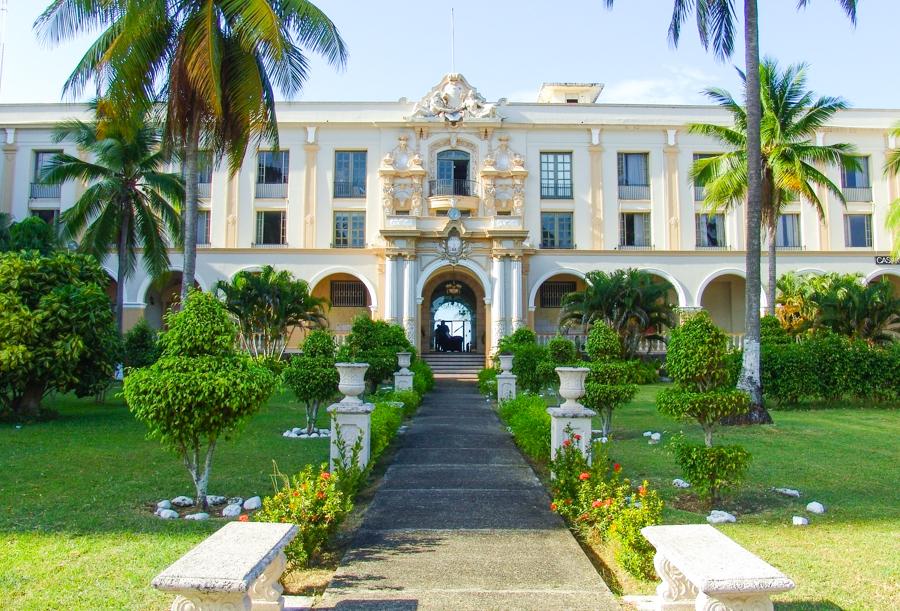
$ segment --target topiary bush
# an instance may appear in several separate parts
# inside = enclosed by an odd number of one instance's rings
[[[403,410],[396,407],[388,402],[376,402],[375,407],[371,414],[371,452],[370,463],[374,463],[388,446],[395,435],[401,424],[403,419]]]
[[[292,358],[282,374],[283,382],[306,407],[306,434],[314,432],[321,405],[336,397],[339,380],[339,375],[335,366],[335,358],[336,348],[333,337],[327,331],[317,330],[310,332],[303,343],[301,354]]]
[[[685,477],[691,484],[692,489],[696,492],[699,498],[716,503],[724,490],[738,486],[743,480],[751,462],[751,454],[739,445],[715,446],[707,446],[687,442],[682,438],[677,438],[670,443],[670,448]]]
[[[760,318],[760,339],[762,345],[784,345],[794,343],[794,339],[782,325],[781,321],[775,316],[771,315],[767,315]]]
[[[596,361],[617,360],[622,358],[623,350],[620,337],[613,329],[606,324],[598,321],[593,324],[588,334],[585,346],[585,351],[590,361]]]
[[[420,358],[415,358],[409,368],[414,375],[413,380],[413,389],[422,397],[433,389],[435,383],[433,371],[427,363]]]
[[[549,359],[547,347],[534,344],[521,344],[515,348],[512,372],[517,378],[517,386],[527,392],[538,393],[554,382],[556,378],[553,364]]]
[[[124,335],[124,367],[129,368],[139,368],[151,365],[159,358],[160,350],[158,344],[157,331],[151,328],[146,319],[142,319]]]
[[[207,506],[206,496],[214,451],[220,440],[233,436],[268,399],[276,384],[276,378],[270,371],[254,362],[252,358],[235,350],[237,331],[222,303],[210,294],[191,290],[180,312],[169,311],[165,317],[168,328],[161,341],[162,356],[151,366],[133,371],[124,381],[124,396],[131,412],[149,428],[149,435],[180,456],[189,471],[196,489],[196,504],[205,510]]]
[[[730,386],[732,364],[729,360],[728,338],[712,321],[707,312],[700,312],[689,317],[678,327],[672,331],[666,357],[667,370],[674,380],[674,386],[663,390],[656,397],[657,409],[663,414],[682,420],[696,420],[703,430],[705,445],[690,444],[682,440],[672,450],[687,480],[694,484],[692,477],[702,474],[706,483],[696,490],[702,499],[717,500],[720,482],[738,483],[749,465],[750,455],[734,445],[728,452],[713,448],[713,433],[722,419],[745,414],[749,409],[749,395]],[[730,462],[719,460],[723,452],[742,459]],[[710,459],[702,466],[706,471],[699,471],[704,455]]]
[[[575,363],[578,359],[577,349],[574,343],[570,340],[558,335],[548,342],[547,347],[550,359],[555,366],[567,366]]]
[[[411,352],[415,361],[417,352],[407,338],[404,330],[401,326],[381,320],[373,320],[365,315],[359,315],[354,320],[346,342],[339,350],[337,358],[339,362],[369,363],[369,367],[366,372],[366,379],[373,393],[379,384],[397,371],[397,352]]]

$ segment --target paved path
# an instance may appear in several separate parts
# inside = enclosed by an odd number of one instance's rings
[[[488,404],[479,395],[474,384],[441,380],[415,417],[365,516],[363,523],[324,596],[315,608],[354,609],[616,609],[618,604],[560,518],[549,510],[549,497]]]

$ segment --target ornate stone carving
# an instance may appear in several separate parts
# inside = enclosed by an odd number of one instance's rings
[[[521,216],[524,210],[525,194],[525,182],[528,172],[525,168],[525,159],[518,153],[509,148],[509,137],[500,136],[498,148],[490,150],[482,165],[481,174],[483,186],[485,211],[488,215],[492,215],[499,211],[508,212],[517,216]]]
[[[692,606],[698,594],[696,587],[685,577],[683,573],[667,560],[664,556],[657,552],[654,557],[654,567],[662,582],[655,590],[662,609],[677,609],[686,604]]]
[[[171,611],[242,611],[251,609],[251,599],[244,593],[203,593],[197,592],[184,593],[177,596],[170,607]]]
[[[460,73],[450,73],[443,78],[414,108],[411,118],[437,119],[446,121],[454,125],[466,119],[479,119],[494,118],[498,115],[496,110],[497,104],[488,103],[466,80]]]
[[[464,240],[455,228],[450,231],[447,238],[439,243],[437,249],[440,258],[446,260],[452,265],[457,265],[460,260],[468,258],[471,252],[471,244]]]
[[[282,598],[283,588],[279,580],[286,567],[287,560],[283,550],[274,558],[272,562],[250,587],[249,594],[252,601],[252,607],[254,611],[279,611],[284,607]]]
[[[397,146],[383,157],[379,171],[382,181],[382,205],[386,215],[396,214],[398,210],[405,211],[414,216],[421,214],[423,198],[423,183],[426,172],[422,165],[422,159],[420,153],[410,148],[408,136],[399,136]]]
[[[693,608],[697,611],[771,611],[775,608],[767,594],[752,594],[744,595],[712,597],[701,592],[697,597]]]

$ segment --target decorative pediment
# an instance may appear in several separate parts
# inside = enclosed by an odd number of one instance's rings
[[[379,171],[382,175],[387,174],[414,175],[425,173],[420,155],[417,151],[410,149],[407,136],[400,136],[398,139],[398,145],[390,152],[383,157]]]
[[[467,81],[460,73],[449,73],[433,89],[416,104],[410,119],[421,119],[442,120],[454,125],[465,120],[474,120],[493,119],[497,118],[497,103],[489,103]]]
[[[486,175],[502,176],[506,177],[515,175],[518,176],[527,176],[528,172],[525,168],[525,159],[518,153],[509,148],[509,138],[506,136],[502,136],[497,139],[499,143],[497,149],[491,150],[485,158],[482,167],[482,174]]]

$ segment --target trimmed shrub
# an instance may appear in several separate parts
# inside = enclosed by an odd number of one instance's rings
[[[818,366],[813,357],[808,345],[792,341],[784,344],[774,343],[763,343],[761,350],[761,373],[763,390],[767,398],[784,405],[793,405],[804,399],[811,398],[818,394]]]
[[[715,446],[709,447],[702,444],[687,443],[683,438],[676,438],[670,443],[670,448],[685,477],[690,483],[692,488],[702,500],[714,502],[718,501],[723,491],[739,485],[745,477],[751,461],[751,454],[739,445]]]
[[[585,382],[585,395],[582,402],[585,406],[598,412],[601,417],[602,437],[608,437],[611,429],[611,421],[614,410],[629,402],[637,392],[637,386],[629,382],[633,375],[633,366],[631,362],[614,361],[610,360],[593,362],[589,364],[590,371]]]
[[[158,332],[151,328],[146,319],[142,319],[124,335],[124,364],[126,368],[138,368],[152,365],[160,357],[160,350],[157,339]]]
[[[749,405],[749,397],[742,391],[723,388],[700,393],[676,387],[662,390],[657,396],[656,401],[657,410],[666,415],[681,420],[696,420],[703,429],[707,446],[712,446],[712,435],[719,422],[725,418],[745,413]]]
[[[651,360],[634,359],[626,362],[632,364],[633,372],[631,382],[640,385],[652,384],[659,381],[659,362]]]
[[[613,329],[603,322],[595,322],[590,330],[585,345],[585,351],[591,361],[600,361],[617,359],[621,359],[623,351],[620,337]]]
[[[386,401],[403,403],[403,415],[410,418],[416,411],[421,403],[422,398],[418,393],[413,390],[395,390],[387,393],[383,397],[378,397],[375,401]]]
[[[403,409],[399,409],[387,402],[377,402],[371,416],[371,456],[370,460],[373,464],[388,446],[395,435],[403,420]]]
[[[760,339],[762,345],[783,345],[795,343],[793,337],[785,330],[777,316],[767,315],[760,318]]]
[[[551,416],[546,412],[547,407],[543,399],[538,396],[526,393],[518,396],[514,399],[501,403],[499,409],[501,418],[511,430],[516,443],[522,450],[526,454],[534,460],[540,462],[548,461],[550,457],[550,442]]]
[[[373,393],[384,379],[390,378],[397,369],[397,353],[404,351],[412,353],[415,360],[416,350],[407,339],[404,329],[400,326],[380,320],[373,320],[365,315],[359,315],[354,320],[346,343],[339,349],[337,358],[339,362],[369,363],[369,367],[366,372],[366,378]]]
[[[497,353],[515,353],[516,347],[524,345],[531,345],[537,343],[537,336],[534,331],[526,327],[521,327],[511,334],[500,339],[498,343]]]
[[[261,510],[252,515],[254,521],[262,522],[293,523],[298,527],[298,534],[284,550],[291,569],[304,568],[319,555],[329,539],[352,508],[352,499],[342,492],[339,477],[328,472],[327,465],[323,464],[315,470],[312,465],[307,465],[304,470],[290,478],[278,471],[276,465],[273,480],[277,486],[274,494],[263,499]]]
[[[422,397],[433,389],[435,383],[433,371],[425,361],[419,358],[415,358],[409,368],[414,374],[413,383],[414,390]]]
[[[282,374],[282,379],[285,385],[292,390],[298,401],[304,402],[306,413],[306,433],[312,433],[316,426],[321,405],[336,396],[339,379],[339,375],[335,366],[335,345],[333,337],[327,331],[317,330],[309,333],[304,342],[302,353],[292,358]]]
[[[538,393],[555,381],[556,377],[553,365],[549,360],[547,348],[536,344],[523,344],[518,346],[513,353],[514,357],[512,371],[517,377],[517,385],[527,392]]]
[[[548,342],[547,347],[550,359],[555,366],[566,366],[572,364],[578,360],[577,350],[575,344],[570,340],[558,335]]]

